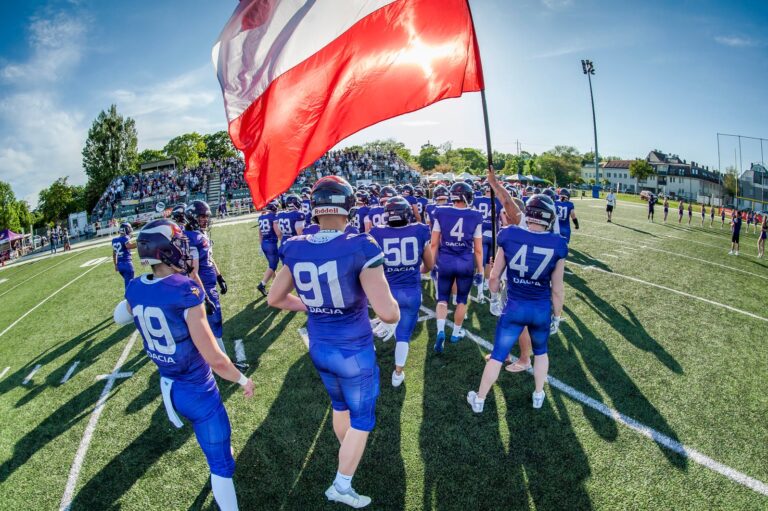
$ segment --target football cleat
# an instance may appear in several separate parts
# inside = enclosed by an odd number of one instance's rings
[[[371,503],[371,498],[357,494],[351,487],[344,494],[338,490],[333,483],[325,492],[326,497],[330,501],[342,503],[356,509],[365,507]]]
[[[482,413],[484,408],[484,399],[482,400],[480,399],[475,391],[470,391],[467,395],[467,401],[471,408],[474,413]]]
[[[437,353],[442,353],[444,350],[445,335],[444,331],[442,332],[438,332],[437,335],[436,341],[434,345],[434,351]]]
[[[265,286],[263,283],[259,283],[257,287],[257,289],[265,298],[267,295],[267,294]]]
[[[462,328],[458,334],[459,335],[452,335],[450,339],[451,344],[452,343],[456,343],[460,341],[465,336],[465,332],[463,328]]]
[[[545,398],[545,394],[544,391],[542,391],[538,393],[537,392],[533,392],[532,397],[532,404],[534,409],[540,409],[542,406]]]
[[[234,362],[234,364],[241,372],[247,370],[250,366],[251,365],[244,361],[238,361]]]

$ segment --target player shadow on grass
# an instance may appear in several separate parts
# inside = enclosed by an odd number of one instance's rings
[[[94,345],[93,337],[113,324],[111,319],[105,319],[100,323],[90,328],[67,341],[51,347],[9,375],[0,382],[0,395],[18,386],[38,363],[43,367],[65,355],[79,347],[79,351],[62,363],[46,377],[44,383],[34,384],[28,387],[29,391],[19,400],[15,407],[23,406],[49,386],[59,385],[62,378],[71,365],[76,360],[80,360],[79,368],[81,372],[85,364],[90,363],[113,344],[125,336],[128,330],[120,329],[105,340]]]
[[[182,428],[176,429],[169,422],[164,408],[160,400],[160,390],[157,382],[159,378],[156,369],[152,368],[155,373],[149,379],[149,387],[126,406],[128,410],[137,411],[157,400],[158,405],[152,417],[150,426],[121,452],[116,455],[94,477],[87,481],[74,498],[72,508],[93,509],[113,508],[125,492],[131,489],[166,452],[178,449],[194,435],[192,427],[186,419]],[[281,334],[295,314],[287,314],[277,323],[267,322],[258,338],[254,339],[249,346],[250,356],[258,359]],[[227,407],[237,406],[237,401],[227,402],[228,398],[234,394],[239,394],[240,386],[217,379],[221,395]],[[205,460],[202,452],[196,444],[195,449],[195,474],[206,470]],[[235,476],[236,484],[242,487],[245,481],[239,478],[243,473],[238,471]],[[201,495],[210,493],[210,482],[206,480]],[[247,427],[247,425],[232,423],[233,429]],[[247,372],[252,372],[253,366]]]
[[[573,310],[566,308],[569,320],[561,325],[563,335],[574,352],[578,352],[586,368],[611,401],[617,410],[679,442],[678,436],[660,412],[644,395],[601,339],[597,338]],[[660,449],[672,465],[682,469],[687,468],[687,459],[658,444]],[[593,305],[604,312],[610,308],[614,313],[607,313],[607,318],[613,318],[621,314],[588,290],[590,298],[596,300]],[[608,440],[614,440],[615,436],[605,436],[604,425],[590,417],[590,422],[594,425],[599,424],[595,431]],[[581,388],[577,386],[577,390],[586,391],[594,390]],[[564,374],[572,375],[574,371],[568,371]],[[599,399],[597,393],[590,396]],[[568,284],[574,285],[570,278]],[[579,369],[576,373],[583,371]]]
[[[14,446],[13,455],[0,466],[0,483],[4,482],[14,471],[28,461],[33,455],[74,426],[83,418],[89,414],[104,388],[104,382],[94,381],[78,394],[54,411],[33,429],[24,435]],[[118,342],[124,340],[130,331],[127,326],[118,330],[92,348],[101,353]],[[66,344],[74,342],[77,337]],[[92,351],[88,354],[93,355]]]
[[[644,230],[639,229],[628,226],[620,223],[614,222],[612,222],[613,225],[636,232],[637,233],[654,238],[659,238],[661,237],[657,235]]]
[[[572,247],[569,247],[569,252],[567,262],[572,262],[579,265],[586,266],[591,266],[610,272],[614,271],[606,264],[596,259],[584,252],[577,250]]]

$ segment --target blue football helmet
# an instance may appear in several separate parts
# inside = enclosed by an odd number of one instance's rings
[[[137,239],[137,248],[142,264],[154,265],[163,263],[168,265],[180,272],[187,273],[192,269],[192,260],[190,254],[189,241],[180,227],[170,219],[160,219],[147,223],[139,233]]]

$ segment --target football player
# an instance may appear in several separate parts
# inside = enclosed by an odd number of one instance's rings
[[[413,212],[413,216],[417,222],[422,222],[421,213],[419,210],[419,202],[415,196],[415,189],[411,184],[407,184],[402,187],[401,194],[411,207]]]
[[[268,267],[265,271],[262,279],[256,289],[264,296],[266,296],[266,286],[275,274],[279,262],[278,247],[278,238],[275,227],[277,220],[278,205],[277,201],[271,201],[266,205],[265,210],[260,216],[258,220],[259,230],[259,240],[261,249],[267,259]]]
[[[508,301],[503,313],[497,324],[493,349],[490,359],[486,364],[478,391],[470,391],[467,395],[467,401],[475,413],[482,413],[488,391],[498,378],[501,367],[524,328],[528,328],[531,336],[535,358],[534,365],[535,390],[533,394],[533,408],[541,408],[545,397],[543,387],[547,377],[549,362],[547,353],[549,336],[557,332],[563,307],[564,295],[564,265],[568,250],[565,239],[549,231],[556,218],[554,207],[541,196],[533,195],[526,203],[525,213],[527,229],[512,225],[501,230],[499,237],[499,244],[491,277],[491,290],[498,293],[501,274],[506,270]]]
[[[368,302],[378,316],[378,331],[393,331],[400,317],[398,306],[391,293],[384,275],[384,255],[374,240],[368,234],[348,235],[343,233],[355,201],[353,189],[345,180],[337,176],[326,176],[317,181],[312,191],[312,215],[318,218],[321,230],[318,234],[296,237],[281,245],[280,254],[284,264],[269,292],[268,303],[277,308],[308,313],[309,355],[330,397],[333,411],[333,428],[340,445],[336,477],[325,493],[328,500],[344,503],[354,508],[362,508],[371,503],[370,497],[357,494],[350,484],[365,449],[368,437],[375,424],[376,401],[379,393],[379,372],[373,340],[373,333],[368,314]],[[295,286],[298,296],[291,293]]]
[[[433,220],[431,246],[435,255],[437,274],[437,305],[436,309],[437,333],[434,351],[440,354],[444,348],[445,334],[444,330],[446,321],[448,300],[452,287],[456,283],[456,306],[454,314],[454,327],[450,342],[456,343],[465,335],[462,326],[466,312],[467,299],[473,283],[478,287],[482,286],[483,278],[482,249],[482,215],[477,211],[470,209],[474,197],[472,187],[463,181],[452,184],[450,192],[450,200],[454,206],[436,208],[433,214]]]
[[[761,226],[758,241],[758,253],[757,257],[762,259],[764,256],[766,238],[768,237],[768,216],[763,212]]]
[[[687,209],[688,215],[688,225],[690,225],[692,220],[693,213],[692,202],[689,202],[688,205]]]
[[[481,213],[483,221],[482,224],[482,231],[484,278],[484,286],[477,295],[482,302],[483,298],[482,289],[488,289],[487,280],[490,274],[493,251],[492,244],[493,240],[492,236],[493,230],[498,231],[501,225],[501,217],[503,209],[501,203],[498,199],[494,199],[496,204],[496,224],[494,227],[491,216],[491,186],[487,182],[483,187],[484,195],[475,198],[472,205],[473,208]]]
[[[191,271],[191,258],[188,240],[178,225],[167,219],[151,221],[139,233],[137,242],[139,256],[143,264],[151,264],[152,272],[133,280],[126,291],[124,300],[118,304],[113,318],[120,324],[127,324],[133,321],[142,336],[146,355],[157,365],[160,375],[160,388],[167,415],[171,423],[179,429],[183,426],[180,416],[191,422],[198,442],[208,462],[214,499],[222,510],[232,511],[238,508],[233,478],[235,466],[231,445],[231,426],[216,383],[212,374],[212,370],[223,379],[240,384],[246,397],[252,397],[254,389],[253,381],[242,374],[219,348],[209,327],[204,306],[205,292],[198,283],[183,274]]]
[[[432,252],[429,248],[430,240],[430,230],[424,223],[413,222],[412,210],[409,203],[401,197],[395,197],[388,200],[385,206],[385,226],[374,226],[371,230],[370,234],[382,248],[385,256],[385,276],[393,295],[399,306],[400,312],[400,319],[394,332],[396,342],[395,351],[395,369],[392,374],[392,385],[398,388],[406,378],[403,370],[407,360],[410,340],[417,323],[422,297],[420,281],[420,273],[429,273],[433,265]]]
[[[186,215],[187,205],[184,203],[180,203],[172,207],[170,215],[172,219],[182,230],[186,230]]]
[[[307,219],[311,217],[310,212],[311,214],[310,197],[311,189],[308,187],[303,187],[301,190],[301,210]]]
[[[127,289],[129,283],[134,277],[134,269],[131,250],[136,248],[136,243],[131,240],[133,229],[129,223],[122,223],[118,230],[119,236],[112,239],[112,255],[115,271],[119,273],[124,280],[124,289]]]
[[[713,204],[710,208],[710,228],[714,227],[713,226],[714,219],[715,215],[715,207]]]
[[[194,280],[205,290],[208,301],[207,308],[209,312],[208,319],[211,329],[222,352],[226,353],[223,338],[223,321],[219,294],[216,287],[218,283],[222,295],[227,293],[228,287],[213,258],[213,244],[206,233],[210,226],[211,209],[205,201],[195,200],[187,207],[186,216],[188,229],[184,232],[189,241],[192,262],[190,276]]]
[[[666,224],[669,211],[669,201],[668,197],[665,196],[663,204],[664,212],[664,224],[665,222]]]
[[[554,202],[557,215],[557,222],[559,225],[559,232],[561,236],[565,238],[567,243],[570,243],[571,231],[571,227],[570,223],[572,219],[575,229],[579,230],[579,223],[575,213],[575,207],[573,203],[570,199],[571,194],[569,190],[563,187],[560,191],[559,199]],[[652,218],[652,212],[650,214]]]
[[[355,213],[350,222],[359,232],[365,228],[365,219],[370,210],[369,203],[369,196],[367,192],[363,191],[359,191],[355,193],[356,201]]]
[[[739,251],[740,231],[743,223],[741,212],[737,210],[734,210],[732,215],[731,226],[732,237],[731,250],[728,255],[732,255],[739,256]]]
[[[705,220],[706,214],[706,205],[702,204],[701,209],[701,227],[704,227]]]
[[[278,213],[276,217],[275,231],[282,245],[290,237],[302,234],[306,219],[305,214],[301,211],[302,207],[302,203],[298,196],[292,194],[285,197],[285,203],[286,209]]]
[[[433,224],[432,219],[432,215],[434,214],[435,208],[447,205],[450,194],[448,188],[442,185],[439,185],[433,189],[433,202],[426,205],[425,210],[426,223],[431,229]]]
[[[370,208],[364,221],[365,232],[370,232],[371,227],[378,225],[383,225],[384,209],[384,205],[387,201],[389,199],[396,196],[397,192],[392,186],[385,186],[381,188],[379,195],[379,205]]]
[[[417,207],[419,211],[421,218],[420,223],[427,224],[426,220],[425,215],[426,208],[430,201],[425,197],[425,191],[423,187],[417,186],[415,189],[414,193],[417,203]]]

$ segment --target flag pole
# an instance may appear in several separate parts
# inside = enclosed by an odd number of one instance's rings
[[[486,97],[484,87],[481,91],[481,97],[487,149],[487,162],[489,170],[493,165],[492,149],[491,142],[490,131]],[[492,227],[491,231],[492,239],[492,252],[491,257],[495,257],[496,247],[496,230],[497,222],[496,199],[494,190],[491,186],[491,221]]]

